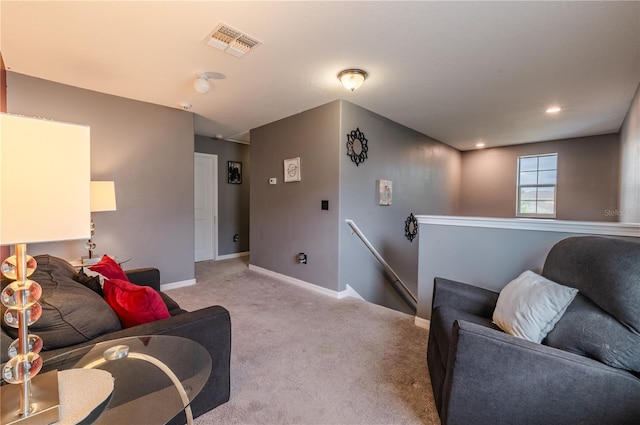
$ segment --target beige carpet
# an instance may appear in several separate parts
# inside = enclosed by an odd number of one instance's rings
[[[222,424],[316,424],[320,425],[393,424],[440,424],[435,408],[425,359],[428,332],[414,325],[412,316],[352,298],[337,300],[287,283],[248,269],[246,258],[196,264],[196,285],[167,292],[184,308],[191,310],[214,304],[224,305],[230,312],[232,324],[231,397],[229,402],[195,419],[197,425]]]

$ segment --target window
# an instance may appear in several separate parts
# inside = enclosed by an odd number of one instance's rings
[[[555,217],[557,169],[557,153],[531,156],[522,156],[518,158],[518,176],[517,199],[516,216],[523,217],[546,217],[551,218]]]

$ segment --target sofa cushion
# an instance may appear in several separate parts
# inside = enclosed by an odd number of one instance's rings
[[[636,372],[640,372],[640,335],[634,333],[583,295],[578,294],[561,319],[547,336],[543,343],[554,347],[598,360],[611,366]]]
[[[567,238],[557,243],[548,254],[544,265],[543,276],[562,284],[576,288],[599,307],[636,333],[640,335],[640,243],[627,240],[589,236]]]
[[[45,350],[69,346],[87,341],[104,334],[120,330],[122,327],[116,315],[106,302],[94,292],[76,281],[68,273],[75,273],[74,269],[65,261],[48,255],[34,257],[38,263],[38,267],[29,279],[39,283],[42,288],[42,295],[39,302],[42,307],[42,314],[38,321],[29,327],[30,332],[40,336],[43,340]],[[17,329],[10,327],[3,322],[2,327],[10,337],[17,338]],[[3,305],[2,312],[7,309]],[[5,280],[3,285],[10,282]]]
[[[500,292],[493,315],[493,322],[507,333],[539,344],[547,334],[561,318],[578,291],[574,288],[563,286],[536,274],[531,271],[525,271],[515,279],[507,284]]]
[[[116,313],[122,325],[126,328],[153,321],[171,317],[167,308],[160,294],[151,287],[135,285],[125,280],[119,279],[109,279],[104,282],[103,289],[106,301]]]
[[[46,254],[47,255],[38,255],[33,258],[37,261],[37,271],[49,273],[53,276],[60,276],[75,279],[77,273],[75,268],[65,260],[63,259]]]
[[[102,289],[101,281],[100,277],[96,275],[92,276],[87,275],[84,271],[80,271],[73,279],[95,292],[101,297],[105,296]]]
[[[159,291],[159,293],[164,303],[165,304],[170,315],[173,316],[187,312],[187,311],[181,308],[178,303],[165,293],[161,291]]]
[[[118,279],[123,280],[128,282],[129,280],[126,274],[119,264],[110,257],[104,254],[100,261],[94,265],[90,266],[89,269],[93,271],[98,273],[103,276],[107,279]]]

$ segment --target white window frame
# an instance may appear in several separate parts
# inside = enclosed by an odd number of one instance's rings
[[[516,217],[539,218],[555,218],[557,209],[557,183],[558,161],[558,153],[544,153],[546,154],[527,155],[518,157],[517,162],[516,209]],[[520,180],[521,172],[520,168],[522,159],[547,157],[546,156],[556,156],[556,178],[553,184],[546,183],[542,184],[537,183],[535,184],[521,184]],[[526,213],[520,212],[521,200],[520,198],[521,194],[521,188],[525,187],[533,188],[546,187],[554,187],[553,209],[553,213],[546,214],[544,213]],[[538,168],[535,172],[539,174],[542,171],[550,171],[548,170],[541,170]],[[540,202],[537,196],[535,202]]]

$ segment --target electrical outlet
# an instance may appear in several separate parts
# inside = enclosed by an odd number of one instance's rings
[[[307,264],[307,255],[304,253],[299,253],[297,257],[300,264]]]

